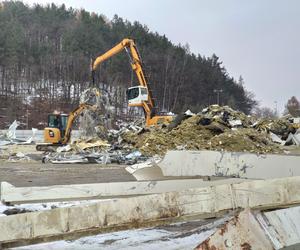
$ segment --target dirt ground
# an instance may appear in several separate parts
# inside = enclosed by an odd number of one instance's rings
[[[95,183],[112,182],[135,181],[135,178],[126,171],[124,165],[111,165],[89,164],[43,164],[41,161],[42,157],[42,153],[35,150],[35,145],[11,145],[0,154],[0,181],[6,181],[17,187],[26,186],[40,186],[59,185],[76,184]],[[9,162],[6,158],[14,152],[23,152],[32,159],[30,162],[24,161]],[[300,147],[292,146],[287,147],[283,147],[283,151],[289,151],[290,154],[295,154],[300,155]]]
[[[0,162],[0,181],[6,181],[17,187],[28,186],[43,186],[54,185],[75,184],[96,183],[126,181],[135,181],[135,178],[125,170],[126,166],[114,165],[84,164],[46,164],[35,162],[37,163],[12,163]]]

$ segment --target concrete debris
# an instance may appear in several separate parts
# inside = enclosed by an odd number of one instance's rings
[[[135,151],[125,156],[126,159],[131,160],[129,159],[134,159],[142,156],[141,152],[139,151]]]
[[[270,153],[283,153],[282,145],[298,144],[299,140],[295,129],[288,119],[268,120],[255,121],[253,117],[245,115],[244,113],[234,110],[227,106],[211,105],[196,115],[189,110],[183,114],[177,116],[173,122],[168,126],[144,128],[144,118],[133,122],[116,121],[118,129],[102,130],[98,124],[98,130],[106,136],[97,135],[93,135],[89,137],[85,136],[81,141],[73,142],[71,148],[57,149],[71,152],[68,159],[65,154],[59,156],[61,162],[77,160],[77,158],[73,159],[73,155],[77,154],[87,158],[87,162],[102,163],[118,163],[135,164],[155,155],[163,156],[168,150],[211,150],[237,152],[246,152],[263,154]],[[56,162],[57,154],[47,155],[45,159],[50,158]],[[104,116],[102,123],[107,120]],[[137,156],[132,153],[139,152]],[[86,127],[84,131],[90,131]],[[87,134],[94,134],[90,132]]]
[[[300,117],[293,117],[292,120],[293,123],[298,124],[300,125]]]
[[[288,119],[284,118],[271,120],[265,119],[257,121],[254,117],[248,116],[241,112],[234,110],[227,106],[211,105],[195,115],[188,111],[184,114],[178,115],[168,128],[155,127],[148,129],[142,129],[138,132],[132,131],[125,131],[119,134],[122,138],[119,142],[122,146],[131,147],[138,149],[145,155],[163,155],[169,150],[175,149],[192,150],[202,150],[200,149],[237,152],[268,153],[282,153],[283,151],[280,145],[288,145],[291,143],[298,145],[298,136],[295,136],[296,130],[294,125]],[[289,142],[285,143],[287,138],[289,138]]]
[[[157,164],[162,160],[159,156],[154,156],[144,162],[132,165],[133,166],[128,166],[126,167],[126,171],[133,175],[138,181],[149,180],[156,180],[165,179],[161,169]]]
[[[44,156],[43,160],[44,164],[48,162],[57,164],[70,163],[87,163],[108,164],[112,163],[123,164],[129,165],[144,161],[148,158],[143,155],[140,151],[132,149],[128,149],[124,148],[119,149],[100,139],[91,139],[84,141],[78,141],[68,145],[57,148],[56,152],[50,152]]]
[[[295,134],[290,133],[284,144],[285,145],[293,145],[300,146],[300,135],[299,133],[295,133]]]
[[[65,164],[84,163],[88,163],[88,159],[83,156],[79,155],[74,155],[75,154],[71,155],[57,155],[54,157],[50,159],[45,157],[43,160],[44,164],[45,163],[49,161],[52,163],[57,164]]]
[[[284,249],[299,249],[300,245],[300,227],[294,222],[299,221],[300,206],[281,209],[267,212],[251,211],[247,209],[241,212],[241,213],[219,228],[216,232],[195,248],[196,250],[219,249],[259,249],[270,250],[277,249],[275,250]]]
[[[261,120],[254,124],[254,128],[259,131],[263,131],[269,133],[273,142],[288,146],[290,145],[294,145],[299,146],[300,144],[300,137],[296,135],[297,133],[297,129],[299,125],[295,123],[294,122],[293,118],[285,117],[278,119],[267,119]]]
[[[58,147],[56,150],[56,152],[60,153],[63,152],[67,152],[72,150],[72,148],[70,144],[67,145]]]
[[[31,161],[31,158],[25,154],[21,152],[18,152],[18,153],[10,155],[7,161],[10,162],[27,162]]]
[[[203,111],[204,113],[198,114],[194,116],[187,117],[177,126],[170,130],[166,128],[151,128],[140,133],[136,133],[132,131],[126,132],[121,135],[123,144],[130,146],[139,150],[146,155],[164,154],[169,150],[181,148],[188,150],[197,150],[201,149],[214,150],[221,150],[242,152],[267,153],[278,153],[283,151],[277,145],[272,142],[267,133],[257,131],[251,127],[251,119],[247,116],[240,112],[234,111],[231,114],[231,109],[213,105],[213,107],[208,108]]]
[[[270,132],[282,137],[282,139],[286,139],[287,138],[289,133],[295,133],[295,128],[294,128],[292,123],[290,123],[288,119],[280,118],[282,119],[262,119],[257,122],[254,126],[255,129],[259,131]]]
[[[229,122],[230,126],[233,127],[238,127],[243,125],[241,120],[232,120],[230,121]]]
[[[269,132],[271,139],[273,142],[278,143],[281,145],[284,145],[285,143],[285,141],[283,140],[277,135],[271,132]]]
[[[192,111],[188,109],[184,114],[188,116],[191,116],[196,115],[192,112],[190,112]]]
[[[215,119],[220,119],[220,118],[225,122],[227,123],[238,120],[242,121],[243,127],[247,127],[251,126],[253,121],[252,122],[251,117],[250,117],[241,112],[237,111],[227,106],[212,105],[208,107],[202,110],[203,111],[197,114],[200,115],[205,115],[206,118]]]

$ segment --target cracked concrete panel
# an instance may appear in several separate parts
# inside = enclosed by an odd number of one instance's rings
[[[292,155],[277,155],[267,154],[263,155],[247,153],[237,152],[202,151],[168,151],[166,155],[162,161],[157,164],[162,170],[164,176],[231,176],[244,178],[263,179],[278,178],[283,177],[296,176],[300,176],[300,156]]]

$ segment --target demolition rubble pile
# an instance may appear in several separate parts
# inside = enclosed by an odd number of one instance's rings
[[[222,107],[217,105],[213,105],[196,114],[191,114],[189,111],[181,120],[180,124],[171,129],[167,127],[165,128],[151,128],[138,133],[134,132],[127,132],[121,135],[123,139],[123,143],[131,146],[139,150],[146,155],[164,154],[167,150],[176,149],[199,150],[199,149],[232,151],[243,152],[266,153],[280,153],[282,151],[271,139],[267,133],[268,131],[262,129],[261,123],[256,124],[253,118],[242,113],[234,110],[226,106]],[[274,128],[273,132],[277,133]]]
[[[212,105],[204,109],[199,114],[194,114],[189,111],[182,115],[177,116],[173,123],[168,126],[153,127],[147,128],[143,127],[144,120],[139,120],[130,123],[120,122],[118,124],[119,129],[115,130],[109,130],[106,138],[96,139],[86,139],[80,142],[75,142],[71,145],[58,149],[58,152],[50,154],[45,157],[45,161],[49,161],[53,163],[59,163],[92,162],[105,164],[109,163],[130,164],[141,162],[155,155],[163,156],[169,150],[212,150],[236,152],[249,152],[262,154],[271,153],[282,153],[283,151],[279,144],[283,145],[296,144],[299,134],[294,126],[288,119],[284,118],[274,120],[264,119],[257,121],[254,117],[245,115],[244,113],[234,110],[227,106]]]
[[[143,162],[149,158],[141,154],[142,153],[130,145],[126,145],[122,143],[123,140],[120,135],[132,131],[136,133],[142,129],[140,125],[144,122],[141,119],[131,123],[118,122],[119,130],[108,130],[104,139],[103,133],[99,133],[104,126],[102,124],[98,124],[91,134],[84,133],[78,140],[72,141],[72,143],[58,148],[55,152],[50,152],[43,158],[43,162],[49,162],[57,164],[62,163],[91,163],[108,164],[112,163],[129,165]]]
[[[109,94],[103,91],[100,96],[96,96],[97,89],[88,89],[80,96],[80,103],[90,104],[96,107],[96,109],[90,110],[84,110],[82,116],[79,117],[79,126],[80,138],[65,146],[60,147],[54,152],[49,153],[43,158],[43,162],[60,163],[93,163],[106,164],[110,163],[125,164],[135,164],[146,159],[142,156],[140,152],[126,146],[119,148],[116,142],[117,142],[121,131],[127,131],[127,125],[131,129],[137,127],[134,125],[119,123],[119,130],[112,130],[112,120],[114,109],[110,101]]]
[[[101,110],[103,111],[101,117],[98,112],[97,119],[92,111],[85,112],[80,118],[81,138],[75,140],[72,137],[72,143],[58,148],[55,152],[47,153],[42,162],[61,163],[97,163],[106,164],[110,163],[125,164],[134,164],[142,162],[155,155],[163,156],[169,150],[212,150],[237,152],[268,153],[283,153],[283,145],[300,145],[300,133],[299,124],[292,123],[290,117],[285,117],[278,119],[264,119],[258,120],[241,112],[236,111],[227,106],[212,105],[195,114],[189,111],[182,115],[178,115],[172,123],[168,126],[153,127],[147,128],[144,127],[145,122],[142,118],[133,122],[116,121],[117,129],[110,129],[111,121],[107,114],[112,112],[106,112],[104,108],[109,106],[105,100],[100,100],[100,102],[106,104]],[[33,142],[32,137],[25,141],[16,140],[15,132],[16,126],[15,122],[11,126],[7,133],[1,137],[0,141],[2,145],[11,144],[29,144]],[[15,155],[3,148],[0,147],[0,155],[13,161],[21,159],[27,160],[26,153],[22,151],[23,154]],[[15,149],[16,153],[20,153],[20,150]]]
[[[37,130],[38,129],[32,128],[31,135],[27,138],[17,138],[16,134],[16,130],[20,123],[15,120],[10,126],[7,131],[0,133],[0,160],[5,160],[11,162],[28,162],[34,159],[31,158],[40,158],[36,155],[35,142],[35,138]]]

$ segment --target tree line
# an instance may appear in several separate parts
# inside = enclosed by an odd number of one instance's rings
[[[67,8],[63,5],[50,4],[43,6],[37,4],[32,7],[18,1],[5,1],[0,3],[0,127],[2,128],[15,119],[21,120],[30,127],[44,126],[42,121],[46,121],[46,115],[56,109],[68,112],[78,104],[80,93],[89,86],[91,81],[90,70],[90,60],[105,52],[125,38],[133,38],[137,45],[145,66],[145,71],[151,84],[159,109],[177,113],[190,109],[195,112],[206,106],[217,102],[217,95],[215,90],[222,90],[219,100],[220,104],[228,105],[248,114],[257,104],[253,95],[246,90],[242,77],[236,80],[228,74],[222,63],[216,55],[207,57],[191,53],[188,45],[175,45],[164,35],[149,31],[148,27],[138,22],[130,22],[115,15],[112,20],[108,20],[104,15],[88,12],[82,9]],[[96,74],[96,85],[110,93],[116,111],[116,115],[120,117],[128,115],[125,91],[129,86],[137,85],[137,81],[128,61],[128,57],[125,52],[112,58],[101,65]]]

